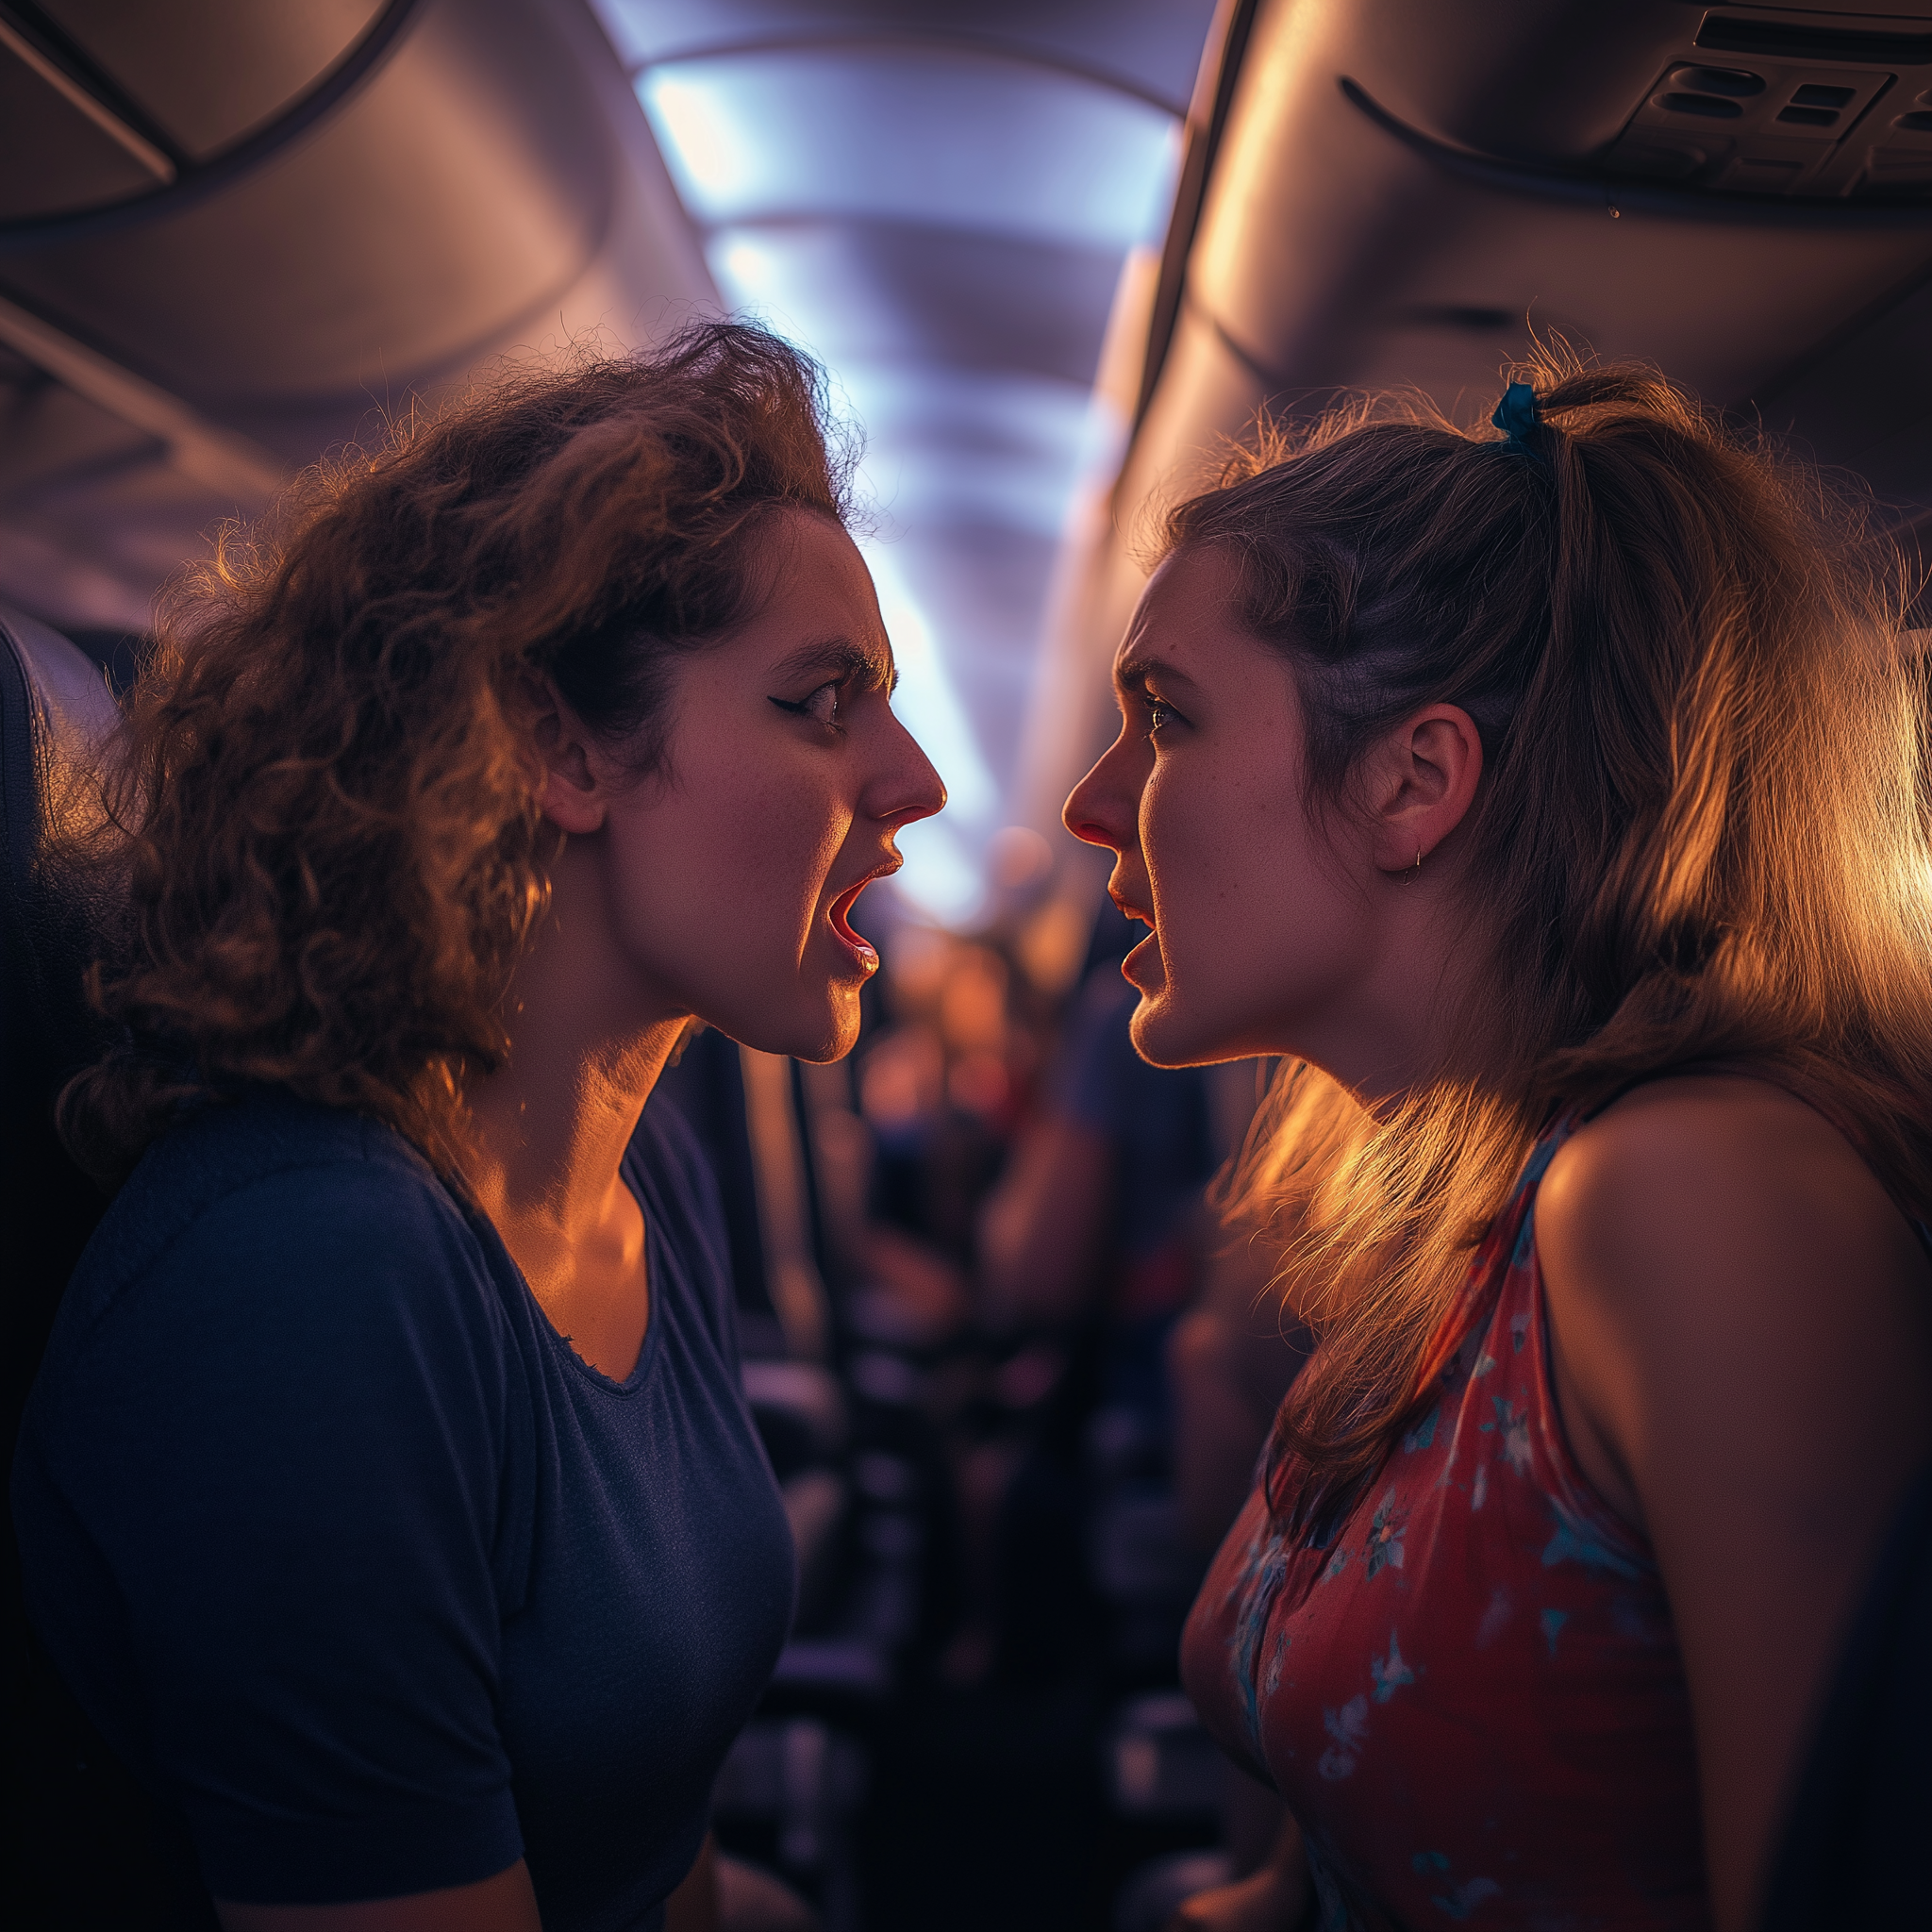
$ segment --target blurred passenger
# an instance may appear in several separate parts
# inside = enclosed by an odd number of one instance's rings
[[[367,1927],[529,1932],[649,1924],[697,1857],[719,1761],[762,1691],[791,1617],[792,1559],[784,1512],[741,1396],[717,1195],[686,1131],[643,1103],[693,1017],[766,1051],[824,1060],[850,1050],[874,955],[845,921],[866,881],[896,868],[892,833],[943,803],[939,778],[890,709],[891,654],[825,442],[818,371],[760,330],[700,325],[649,357],[524,374],[356,461],[311,474],[250,545],[234,541],[174,611],[129,705],[125,774],[109,787],[131,845],[133,929],[103,994],[128,1044],[69,1088],[62,1115],[74,1151],[120,1190],[68,1291],[27,1414],[13,1491],[31,1612],[79,1701],[186,1837],[228,1932]]]
[[[1901,572],[1812,471],[1733,432],[1644,369],[1591,370],[1551,355],[1504,397],[1493,438],[1397,404],[1276,435],[1168,520],[1167,548],[1117,661],[1123,732],[1068,801],[1068,824],[1118,855],[1111,891],[1154,930],[1128,959],[1140,1050],[1168,1066],[1261,1053],[1289,1055],[1247,1197],[1280,1217],[1321,1346],[1284,1405],[1268,1467],[1195,1604],[1184,1650],[1186,1682],[1223,1745],[1281,1791],[1297,1824],[1262,1874],[1184,1907],[1186,1923],[1231,1928],[1485,1923],[1743,1929],[1753,1922],[1798,1748],[1886,1524],[1932,1449],[1932,1287],[1923,1219],[1932,1202],[1932,987],[1922,690],[1900,635]]]
[[[1166,1338],[1199,1281],[1207,1231],[1201,1194],[1219,1159],[1205,1076],[1153,1070],[1134,1052],[1126,1028],[1134,999],[1117,967],[1132,931],[1109,906],[1095,923],[1086,969],[1037,1101],[980,1215],[976,1285],[981,1325],[1002,1353],[987,1406],[958,1439],[958,1470],[972,1602],[966,1625],[947,1660],[955,1678],[971,1678],[996,1665],[1008,1675],[1050,1676],[1079,1664],[1097,1623],[1092,1596],[1147,1600],[1144,1633],[1116,1627],[1114,1641],[1169,1659],[1198,1566],[1173,1535]],[[1131,1493],[1132,1523],[1111,1506]]]
[[[1174,1073],[1151,1067],[1135,1052],[1128,1029],[1136,994],[1120,975],[1119,959],[1132,942],[1129,924],[1109,907],[1097,921],[1092,958],[1074,1001],[1044,1099],[1016,1142],[1005,1174],[981,1212],[979,1278],[983,1320],[997,1331],[1061,1330],[1099,1311],[1120,1331],[1150,1389],[1166,1330],[1198,1286],[1204,1228],[1198,1212],[1202,1191],[1219,1163],[1207,1080],[1197,1072]]]
[[[835,1270],[849,1291],[848,1315],[858,1330],[874,1339],[928,1351],[958,1339],[973,1312],[967,1286],[978,1206],[1006,1157],[1008,1134],[1033,1056],[1029,1040],[1008,1013],[1008,965],[992,946],[904,924],[884,940],[886,1004],[879,1024],[869,1028],[857,1057],[856,1094],[841,1073],[809,1082],[823,1202]]]
[[[1183,1535],[1204,1555],[1212,1553],[1239,1515],[1253,1487],[1256,1468],[1283,1398],[1313,1348],[1312,1333],[1286,1302],[1279,1247],[1267,1231],[1237,1224],[1213,1246],[1200,1296],[1176,1324],[1166,1349],[1173,1406],[1174,1481]]]
[[[860,1071],[861,1109],[878,1136],[879,1158],[874,1205],[880,1219],[915,1230],[964,1267],[972,1261],[979,1205],[1003,1160],[1023,1069],[1009,1064],[1014,1042],[1008,1014],[1008,967],[991,946],[910,926],[897,934],[889,958],[887,994],[894,1023],[864,1051]]]
[[[1191,1550],[1210,1556],[1242,1510],[1282,1400],[1313,1348],[1312,1334],[1292,1311],[1299,1299],[1282,1279],[1282,1252],[1269,1231],[1236,1223],[1212,1244],[1201,1293],[1176,1324],[1166,1347],[1172,1404],[1173,1486],[1180,1533]],[[1246,1879],[1269,1860],[1284,1826],[1283,1806],[1274,1791],[1231,1762],[1224,1768],[1221,1839],[1234,1879]],[[1238,1075],[1251,1101],[1230,1123],[1229,1141],[1238,1146],[1246,1134],[1256,1085],[1249,1069],[1269,1070],[1270,1061],[1218,1065],[1212,1074]]]

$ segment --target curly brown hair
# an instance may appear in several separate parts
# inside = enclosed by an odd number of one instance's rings
[[[567,366],[514,370],[433,418],[401,420],[375,451],[353,451],[308,471],[260,525],[225,532],[211,562],[187,573],[169,594],[104,783],[117,858],[130,877],[129,914],[119,956],[93,968],[92,996],[123,1033],[120,1047],[67,1086],[58,1113],[69,1150],[106,1185],[117,1183],[183,1100],[265,1082],[387,1122],[451,1175],[462,1170],[464,1075],[499,1066],[507,1047],[502,1005],[513,966],[547,898],[546,856],[518,693],[541,675],[642,774],[663,760],[677,661],[744,621],[763,589],[756,562],[761,524],[788,507],[845,522],[852,450],[831,424],[820,367],[779,338],[743,324],[691,325],[651,354],[575,356]]]

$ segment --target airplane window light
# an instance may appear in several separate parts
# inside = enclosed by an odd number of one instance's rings
[[[721,286],[739,304],[751,304],[767,300],[781,301],[787,285],[787,265],[783,251],[754,235],[726,230],[714,237],[707,248],[707,259]]]
[[[867,473],[891,478],[893,487],[878,498],[895,523],[908,528],[943,524],[989,524],[1051,543],[1062,528],[1068,493],[1078,473],[1078,445],[1040,453],[998,447],[975,451],[881,436],[871,445],[875,453]]]
[[[835,375],[860,414],[869,440],[907,434],[956,438],[978,447],[1019,446],[1039,455],[1050,451],[1076,457],[1083,431],[1088,387],[1053,378],[1006,372],[991,374],[942,368],[914,370],[880,362],[839,367]]]
[[[654,70],[640,84],[640,96],[651,117],[688,206],[709,214],[748,197],[761,183],[769,160],[730,113],[728,99],[702,81]]]

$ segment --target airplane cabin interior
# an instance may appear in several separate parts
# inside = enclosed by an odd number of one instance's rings
[[[1884,539],[1917,558],[1932,500],[1932,6],[1624,0],[0,0],[0,769],[5,818],[5,1418],[9,1453],[68,1278],[106,1207],[55,1133],[54,1098],[107,1039],[85,979],[114,908],[45,855],[146,654],[162,589],[320,462],[342,466],[509,371],[648,349],[697,319],[745,316],[816,358],[853,453],[854,529],[897,661],[896,712],[947,783],[948,809],[903,832],[904,870],[854,914],[881,958],[850,1057],[822,1065],[695,1029],[652,1096],[689,1124],[722,1202],[745,1399],[778,1485],[798,1563],[795,1616],[773,1674],[710,1790],[718,1926],[860,1932],[1161,1932],[1188,1897],[1255,1870],[1281,1814],[1204,1730],[1177,1673],[1181,1626],[1314,1335],[1266,1299],[1267,1268],[1216,1241],[1209,1184],[1243,1142],[1272,1061],[1159,1070],[1129,1050],[1119,960],[1136,940],[1060,805],[1118,728],[1109,666],[1148,579],[1148,528],[1265,414],[1295,422],[1366,391],[1405,391],[1474,424],[1539,342],[1654,364],[1734,425],[1763,431],[1866,493]],[[27,1622],[12,1535],[5,1581],[9,1753],[0,1896],[22,1929],[214,1925],[140,1788],[77,1708]],[[1927,1545],[1922,1525],[1859,1625],[1923,1765]],[[1867,1844],[1907,1799],[1857,1785]],[[1443,1913],[1484,1924],[1483,1895],[1446,1893]]]

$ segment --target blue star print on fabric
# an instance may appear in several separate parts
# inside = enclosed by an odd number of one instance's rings
[[[1530,1462],[1528,1432],[1527,1405],[1514,1406],[1505,1398],[1492,1398],[1496,1420],[1493,1425],[1501,1430],[1504,1457],[1520,1474],[1528,1474]]]
[[[1374,1684],[1374,1700],[1379,1703],[1387,1703],[1398,1688],[1415,1682],[1415,1673],[1401,1657],[1396,1632],[1391,1629],[1389,1652],[1387,1657],[1371,1657],[1371,1670]]]
[[[1545,1568],[1572,1560],[1588,1568],[1605,1570],[1621,1576],[1635,1577],[1641,1574],[1637,1565],[1607,1545],[1589,1526],[1566,1515],[1552,1503],[1555,1530],[1541,1557]]]
[[[1279,1533],[1257,1533],[1250,1543],[1241,1571],[1228,1597],[1240,1602],[1230,1664],[1252,1747],[1260,1755],[1259,1689],[1255,1678],[1261,1642],[1271,1608],[1287,1568],[1286,1539]]]
[[[1402,1538],[1407,1512],[1397,1511],[1394,1506],[1395,1490],[1391,1484],[1375,1511],[1364,1547],[1368,1575],[1373,1578],[1384,1567],[1402,1568],[1404,1559]]]
[[[1324,1709],[1324,1726],[1332,1743],[1318,1761],[1317,1771],[1323,1778],[1333,1781],[1347,1777],[1355,1771],[1366,1737],[1368,1707],[1367,1696],[1359,1695],[1349,1700],[1339,1711]]]
[[[1559,1609],[1546,1608],[1541,1613],[1541,1624],[1551,1659],[1556,1659],[1558,1635],[1562,1626],[1569,1619],[1569,1613]]]

